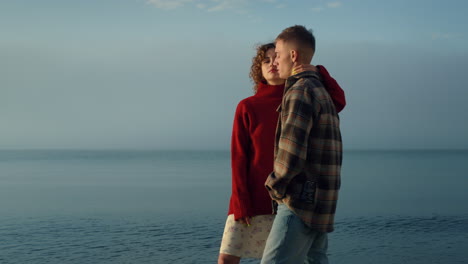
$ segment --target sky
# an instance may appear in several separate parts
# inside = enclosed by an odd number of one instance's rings
[[[80,1],[62,0],[1,0],[0,5],[0,149],[229,149],[233,117],[237,102],[252,95],[252,83],[247,77],[256,45],[273,41],[282,30],[293,25],[303,25],[313,31],[317,41],[316,53],[311,64],[324,65],[345,91],[348,105],[340,114],[344,149],[468,149],[468,88],[465,76],[468,70],[468,1],[439,1],[312,0],[304,1],[266,0],[84,0]]]

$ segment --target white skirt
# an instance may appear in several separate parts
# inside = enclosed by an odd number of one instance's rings
[[[263,252],[267,238],[268,238],[275,215],[259,215],[251,218],[251,224],[248,228],[243,222],[234,220],[234,215],[230,214],[227,219],[220,248],[220,253],[231,255],[243,258],[262,258]]]

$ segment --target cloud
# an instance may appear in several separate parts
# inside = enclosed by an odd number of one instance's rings
[[[207,9],[208,12],[224,11],[225,10],[233,8],[233,1],[225,0],[227,1],[222,1],[222,2],[212,7]]]
[[[232,9],[239,13],[244,13],[242,14],[248,13],[246,8],[249,4],[248,1],[244,0],[212,0],[212,2],[216,2],[217,4],[216,5],[206,9],[209,12],[216,12],[228,10]]]
[[[331,2],[326,5],[330,8],[337,8],[342,6],[342,3],[340,2]]]
[[[279,0],[257,0],[253,1],[245,0],[145,0],[147,3],[152,5],[159,9],[168,10],[172,10],[182,8],[196,8],[204,11],[210,13],[220,12],[227,11],[233,12],[240,15],[246,16],[253,22],[257,22],[262,21],[262,17],[255,15],[255,9],[258,3],[261,6],[268,6],[272,8],[281,9],[285,8],[288,6]]]
[[[324,8],[320,7],[318,7],[310,9],[314,12],[319,12],[323,11]]]
[[[163,9],[169,10],[171,9],[175,9],[183,6],[187,3],[193,2],[191,1],[193,0],[147,0],[148,3],[153,5],[158,8]]]
[[[205,10],[209,12],[215,12],[222,11],[239,7],[239,4],[245,3],[245,1],[233,0],[204,0],[196,2],[195,7]],[[195,2],[192,0],[145,0],[150,4],[160,9],[169,10],[175,9],[183,7],[187,4]],[[265,0],[268,1],[273,1],[271,0]]]
[[[457,38],[462,37],[462,34],[456,33],[447,33],[433,32],[431,38],[432,36],[432,40],[444,40]]]
[[[311,9],[312,12],[317,12],[315,13],[321,12],[328,8],[330,9],[333,8],[338,8],[342,6],[342,3],[340,2],[329,2],[331,3],[326,3],[328,4],[324,7],[325,6],[319,6],[312,8]]]
[[[253,4],[247,0],[144,0],[149,4],[159,9],[167,10],[171,10],[178,9],[186,7],[191,8],[196,8],[208,12],[220,12],[229,10],[238,14],[247,15],[257,23],[261,18],[257,17],[251,15],[252,11],[251,9]],[[264,4],[273,5],[277,4],[279,0],[257,0],[257,2],[263,2]]]
[[[251,7],[252,3],[246,0],[188,0],[146,0],[146,2],[160,9],[170,10],[180,8],[185,6],[188,4],[193,4],[194,7],[204,10],[208,12],[218,12],[228,10],[233,10],[239,13],[248,13],[248,7]],[[283,4],[279,4],[277,0],[256,0],[259,2],[263,2],[263,4],[274,5],[275,3],[277,8],[282,8],[286,6]]]

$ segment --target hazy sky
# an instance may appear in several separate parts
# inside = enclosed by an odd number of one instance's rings
[[[468,1],[430,1],[424,0],[402,1],[351,0],[335,1],[315,0],[301,1],[267,0],[246,1],[240,0],[74,0],[1,0],[0,5],[0,149],[23,148],[135,148],[158,149],[228,149],[234,112],[238,102],[252,93],[248,74],[255,45],[271,41],[285,28],[297,23],[313,30],[317,40],[317,51],[312,63],[325,65],[345,90],[348,104],[341,115],[343,140],[347,149],[381,148],[468,148],[468,89],[466,78],[468,71]]]

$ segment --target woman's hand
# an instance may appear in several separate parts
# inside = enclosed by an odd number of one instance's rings
[[[252,225],[251,224],[250,219],[251,221],[251,217],[242,217],[244,218],[240,218],[239,221],[240,221],[244,224],[248,226]]]
[[[293,75],[306,71],[317,71],[317,69],[314,65],[306,64],[296,65],[292,70],[292,75]]]

